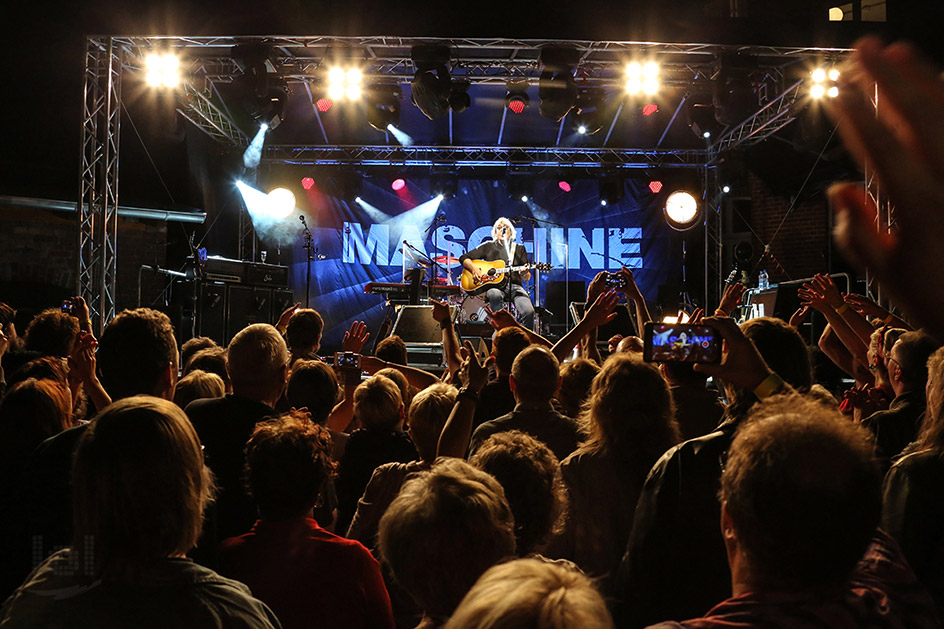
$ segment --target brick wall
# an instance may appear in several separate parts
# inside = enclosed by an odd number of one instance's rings
[[[754,242],[759,256],[763,253],[763,244],[770,243],[770,254],[760,267],[768,270],[771,282],[778,282],[809,277],[818,272],[828,272],[830,237],[828,212],[824,195],[818,194],[800,202],[788,213],[792,199],[774,195],[760,179],[750,175],[751,205],[750,224],[763,243]]]
[[[10,300],[16,307],[32,310],[55,306],[62,295],[72,294],[75,290],[76,274],[77,225],[75,213],[32,208],[0,207],[0,283],[7,295],[0,295],[0,300]],[[167,224],[159,221],[120,218],[118,226],[118,268],[116,304],[119,310],[135,306],[137,295],[137,272],[141,264],[156,264],[164,266],[166,259]],[[145,272],[142,290],[146,299],[160,292],[163,282]]]

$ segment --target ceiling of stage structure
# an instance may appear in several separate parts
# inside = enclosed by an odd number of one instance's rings
[[[600,170],[698,167],[709,165],[727,151],[757,143],[781,131],[810,105],[810,78],[813,68],[838,64],[849,51],[841,48],[792,48],[755,45],[733,46],[698,43],[678,44],[647,42],[379,37],[111,37],[120,52],[123,99],[144,89],[148,54],[171,53],[179,58],[180,84],[173,88],[178,112],[222,145],[247,146],[263,121],[271,123],[262,154],[262,162],[310,165],[482,168],[509,167]],[[336,65],[361,72],[361,98],[330,98],[330,69]],[[629,93],[629,80],[649,78],[648,69],[628,70],[630,62],[658,65],[658,91],[652,95]],[[413,102],[416,71],[424,72],[418,99],[435,118],[431,119]],[[89,38],[90,49],[107,47],[108,37]]]

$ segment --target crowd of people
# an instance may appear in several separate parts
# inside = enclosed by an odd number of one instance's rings
[[[745,287],[729,285],[713,316],[691,315],[724,340],[720,363],[646,363],[639,337],[597,339],[622,297],[635,304],[640,328],[650,317],[629,269],[616,289],[602,273],[589,284],[584,319],[554,344],[520,325],[505,311],[488,311],[495,332],[488,357],[459,340],[446,305],[433,301],[432,316],[442,328],[445,366],[441,376],[409,366],[404,341],[390,336],[368,353],[369,331],[357,321],[344,336],[342,362],[320,357],[323,320],[317,311],[295,304],[274,325],[253,324],[238,332],[225,348],[202,336],[178,345],[169,317],[147,307],[122,311],[96,340],[83,299],[39,313],[19,337],[12,307],[0,303],[0,585],[1,627],[445,627],[453,629],[659,627],[939,627],[944,616],[944,505],[937,494],[944,480],[944,298],[932,259],[944,232],[935,208],[944,198],[944,125],[932,110],[944,102],[944,83],[906,44],[884,45],[863,39],[832,112],[853,156],[875,168],[897,207],[897,231],[877,233],[867,195],[848,183],[830,190],[840,244],[853,259],[868,265],[894,300],[894,313],[862,295],[842,294],[828,275],[816,275],[798,291],[803,305],[789,321],[764,316],[737,324],[732,316]],[[826,355],[853,385],[842,388],[814,378],[811,353]],[[813,348],[797,330],[810,309],[822,313],[827,325]],[[877,117],[867,95],[876,83],[884,103]]]

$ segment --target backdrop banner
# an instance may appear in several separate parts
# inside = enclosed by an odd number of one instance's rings
[[[498,217],[526,217],[517,222],[517,242],[527,250],[531,262],[548,262],[554,269],[541,274],[540,294],[531,296],[537,305],[544,305],[548,282],[583,282],[585,287],[600,270],[615,271],[624,265],[632,270],[646,299],[655,300],[659,285],[677,283],[681,266],[679,235],[666,226],[661,207],[663,196],[651,193],[645,180],[626,180],[624,199],[604,206],[600,204],[597,185],[593,180],[577,180],[566,194],[553,182],[543,181],[529,202],[509,198],[504,181],[476,180],[460,181],[455,198],[440,202],[431,198],[427,180],[410,180],[404,189],[394,193],[386,179],[366,179],[361,182],[359,201],[346,201],[313,188],[298,200],[299,209],[307,216],[319,254],[325,257],[312,262],[311,305],[325,317],[324,347],[336,347],[352,321],[364,320],[374,335],[384,317],[385,305],[381,296],[363,293],[367,282],[403,282],[404,250],[412,256],[406,242],[431,258],[456,258],[490,238],[491,225]],[[293,238],[292,286],[300,301],[304,301],[306,274],[305,254],[300,238]],[[446,259],[437,274],[456,284],[462,266]],[[585,294],[571,294],[570,301],[584,301]],[[549,223],[528,221],[529,217]]]

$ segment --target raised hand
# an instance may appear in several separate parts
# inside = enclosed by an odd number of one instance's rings
[[[585,318],[590,326],[594,328],[601,326],[615,318],[616,314],[614,311],[619,301],[619,294],[615,291],[611,290],[604,293],[596,300],[586,313]]]
[[[342,342],[342,351],[349,352],[359,353],[370,336],[364,321],[354,321],[351,325],[349,330],[345,332]]]
[[[632,270],[624,266],[623,266],[619,272],[623,277],[623,284],[619,287],[616,288],[616,290],[626,294],[628,298],[634,300],[642,297],[641,292],[637,284],[636,284]]]
[[[91,333],[80,331],[72,352],[68,358],[68,362],[70,369],[70,375],[78,381],[84,383],[90,383],[97,378],[96,369],[96,360],[95,351],[98,344],[96,339]]]
[[[482,363],[469,340],[465,340],[462,350],[463,361],[459,371],[459,379],[470,389],[479,393],[488,381],[488,367],[495,359],[490,356]]]
[[[720,302],[716,312],[719,316],[723,312],[724,316],[728,316],[737,307],[741,300],[742,296],[745,291],[745,287],[740,281],[726,286]]]
[[[749,391],[753,390],[765,380],[772,372],[751,341],[745,337],[733,319],[725,317],[708,317],[701,324],[715,329],[723,340],[722,362],[718,364],[698,363],[694,365],[694,370],[726,381]]]
[[[812,280],[812,284],[814,285],[826,304],[830,307],[835,310],[841,307],[844,303],[843,295],[833,281],[828,275],[816,274]]]
[[[588,285],[587,294],[587,303],[593,303],[599,296],[607,290],[606,283],[606,278],[608,274],[606,271],[602,271],[597,273]]]
[[[944,87],[935,68],[919,56],[912,46],[902,43],[885,46],[874,36],[857,41],[853,69],[843,74],[839,97],[827,104],[848,149],[862,167],[867,163],[876,174],[894,207],[896,232],[876,229],[876,208],[860,185],[838,184],[829,190],[829,199],[835,215],[837,245],[858,265],[875,273],[883,287],[911,318],[939,337],[944,337],[944,266],[937,263],[944,234],[944,122],[940,114],[944,106]],[[877,87],[879,106],[877,111],[869,99]]]
[[[294,313],[301,308],[301,302],[298,302],[292,306],[291,306],[281,313],[275,327],[282,332],[287,328],[289,321]]]
[[[451,318],[451,313],[449,305],[444,302],[430,298],[429,302],[432,306],[432,317],[436,322],[440,323]]]
[[[804,283],[798,290],[798,296],[800,297],[802,306],[808,306],[820,312],[824,312],[831,309],[826,300],[824,295],[816,285],[809,283]]]
[[[695,308],[692,313],[689,319],[688,323],[694,325],[701,325],[704,318],[705,314],[704,310],[700,308]]]
[[[810,306],[806,305],[801,305],[791,316],[789,320],[789,325],[798,330],[800,326],[804,323],[810,310]]]
[[[491,311],[489,307],[485,307],[484,309],[489,320],[492,326],[495,330],[500,330],[506,327],[512,327],[518,325],[513,315],[505,309],[494,312]]]
[[[851,293],[844,296],[844,302],[864,316],[884,319],[891,313],[876,303],[872,300],[865,296]]]

